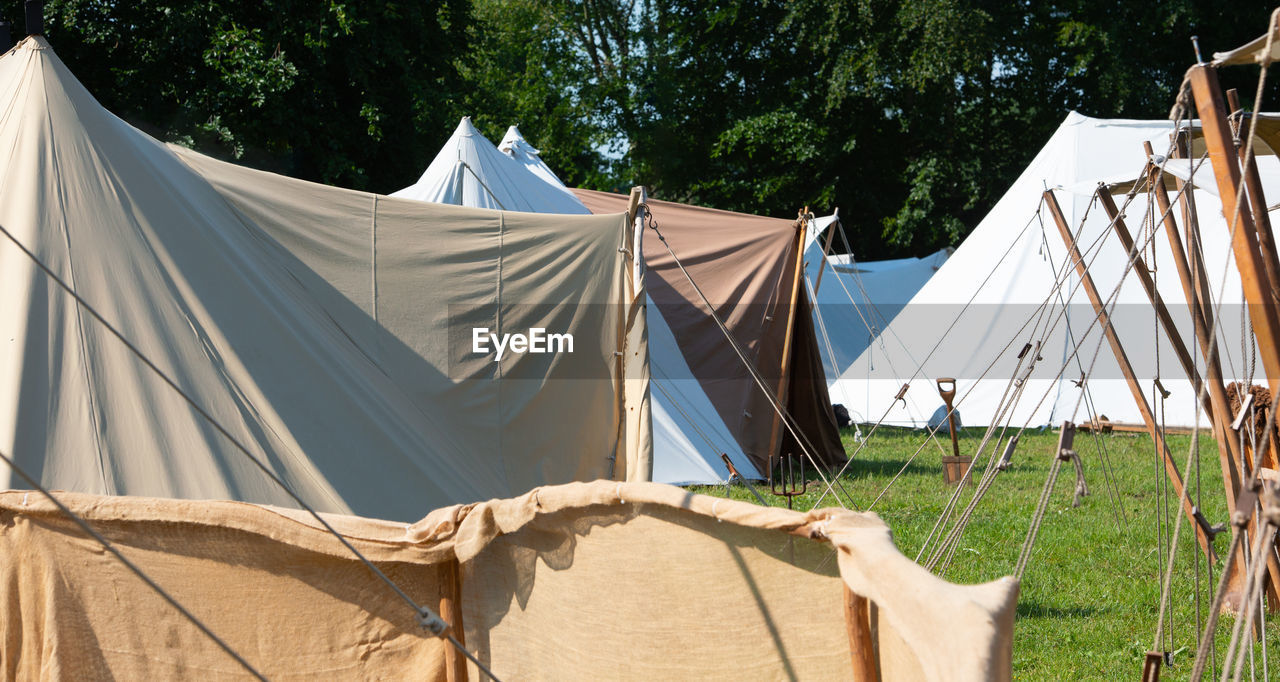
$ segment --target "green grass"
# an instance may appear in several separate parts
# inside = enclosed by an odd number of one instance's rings
[[[1078,433],[1075,442],[1091,493],[1078,508],[1071,507],[1076,474],[1069,464],[1062,468],[1021,586],[1015,635],[1014,678],[1034,680],[1139,679],[1144,653],[1153,646],[1156,629],[1162,567],[1157,554],[1157,515],[1166,479],[1157,462],[1151,439],[1145,435],[1107,434],[1098,437],[1114,473],[1119,506],[1114,505],[1105,484],[1098,445],[1091,434]],[[1057,444],[1056,430],[1027,431],[1021,439],[1010,469],[1000,474],[977,508],[944,577],[956,583],[982,582],[1012,574]],[[940,446],[929,442],[872,510],[889,523],[900,551],[914,559],[953,490],[942,483]],[[839,481],[858,507],[865,509],[919,447],[924,432],[881,427]],[[1177,651],[1173,667],[1162,670],[1162,679],[1187,679],[1196,648],[1195,543],[1189,522],[1183,522],[1172,594],[1172,650]],[[1226,523],[1226,504],[1215,441],[1203,435],[1200,444],[1200,506],[1212,523]],[[1280,680],[1280,616],[1272,615],[1266,628],[1271,678]],[[1171,436],[1169,441],[1180,470],[1186,462],[1191,436]],[[795,507],[806,511],[817,502],[823,486],[814,481],[808,493],[796,499]],[[1224,615],[1217,635],[1220,666],[1234,619]],[[981,429],[965,429],[961,441],[962,454],[971,454],[981,438]],[[754,501],[754,497],[740,484],[726,492],[732,498]],[[697,492],[725,497],[725,486],[694,487]],[[785,501],[768,493],[766,484],[757,486],[771,504],[785,507]],[[1183,473],[1195,499],[1197,469]],[[1168,495],[1171,522],[1180,511],[1171,488]],[[848,428],[843,437],[849,454],[859,448]],[[1213,593],[1205,586],[1200,598],[1205,617]],[[1224,533],[1215,544],[1224,553],[1230,536]],[[1263,679],[1259,646],[1255,646],[1258,678]],[[971,498],[972,484],[961,495],[961,508]],[[1200,562],[1202,585],[1207,585],[1205,562]],[[829,496],[822,506],[835,505]]]

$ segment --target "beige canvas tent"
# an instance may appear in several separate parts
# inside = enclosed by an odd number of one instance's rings
[[[629,344],[643,338],[644,317],[633,312],[643,296],[628,256],[632,227],[626,216],[545,216],[434,205],[317,185],[235,166],[161,144],[108,113],[85,91],[42,38],[29,38],[0,58],[0,225],[36,258],[0,237],[0,448],[51,487],[93,493],[294,504],[231,441],[243,442],[254,457],[320,510],[410,521],[435,506],[515,495],[545,483],[623,477],[646,458],[649,445],[627,417],[644,409],[645,367]],[[507,352],[500,360],[493,343],[474,353],[473,332],[482,328],[496,335],[542,331],[572,336],[572,352]],[[152,371],[91,313],[98,313],[160,370]],[[88,303],[83,307],[37,267],[38,259]],[[12,486],[9,470],[1,470],[0,487]]]
[[[939,579],[897,552],[886,526],[876,516],[833,509],[802,513],[689,494],[662,484],[594,482],[537,489],[519,498],[439,509],[411,526],[334,516],[329,521],[418,603],[444,610],[469,649],[503,680],[631,679],[851,679],[856,661],[869,661],[885,680],[1009,680],[1017,583],[1009,577],[978,586],[957,586]],[[310,519],[294,511],[227,502],[192,502],[63,494],[65,500],[259,672],[271,679],[462,679],[446,644],[420,629],[414,611]],[[7,586],[0,601],[0,673],[7,678],[228,679],[245,674],[231,658],[37,494],[0,493],[0,579]],[[869,601],[869,612],[850,608],[846,590]],[[484,680],[473,666],[464,679]]]
[[[801,449],[712,318],[695,286],[706,296],[774,394],[795,420],[801,434],[811,442],[821,463],[830,464],[844,461],[845,456],[835,422],[813,326],[808,295],[799,280],[804,237],[794,221],[762,217],[655,200],[647,203],[672,251],[654,234],[644,234],[645,283],[650,299],[661,309],[692,371],[745,452],[763,472],[769,456],[780,452],[801,455]],[[588,190],[573,191],[595,214],[609,214],[625,208],[627,197]],[[677,257],[692,277],[692,285],[676,264]]]
[[[84,490],[54,494],[257,671],[273,679],[480,679],[477,668],[461,672],[456,652],[422,630],[416,613],[310,517],[294,509],[231,501],[159,499],[216,497],[289,504],[228,442],[234,438],[316,507],[411,521],[445,500],[505,496],[540,479],[600,476],[638,450],[629,427],[635,377],[627,361],[643,291],[623,248],[633,239],[626,216],[536,216],[427,205],[278,178],[163,146],[100,109],[40,38],[32,38],[0,58],[0,229],[0,277],[0,447],[51,486]],[[537,488],[514,499],[442,507],[412,525],[330,513],[326,521],[417,603],[442,610],[467,647],[505,679],[786,677],[841,680],[873,664],[885,680],[1009,680],[1016,583],[1009,579],[968,587],[947,584],[901,556],[875,516],[830,509],[804,514],[703,497],[658,484],[599,482]],[[7,678],[232,679],[250,673],[38,492],[0,492],[0,674]],[[513,330],[536,325],[575,332],[583,344],[558,358],[474,356],[431,338],[456,339],[458,326]],[[217,433],[192,405],[206,411],[227,433]]]

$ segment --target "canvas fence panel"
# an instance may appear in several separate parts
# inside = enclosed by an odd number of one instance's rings
[[[874,635],[884,680],[1009,680],[1016,582],[1007,578],[980,586],[957,586],[938,579],[896,552],[886,526],[874,515],[827,509],[806,514],[699,496],[658,484],[597,482],[540,488],[521,497],[437,510],[413,526],[349,517],[329,517],[336,527],[416,599],[434,608],[442,594],[441,568],[457,558],[463,569],[462,603],[466,643],[504,679],[652,679],[656,677],[772,679],[790,674],[800,679],[846,679],[851,675],[849,642],[842,613],[842,582],[874,603]],[[441,644],[417,627],[412,611],[312,522],[296,511],[225,502],[198,502],[60,494],[61,499],[101,531],[246,659],[272,679],[369,677],[444,679]],[[2,667],[8,677],[76,670],[133,679],[190,675],[230,677],[242,674],[234,662],[42,498],[26,492],[0,493],[0,572],[5,580]]]

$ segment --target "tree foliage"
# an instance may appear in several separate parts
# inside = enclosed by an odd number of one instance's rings
[[[1207,51],[1233,47],[1261,33],[1270,10],[1265,3],[1177,0],[1119,3],[1100,0],[726,0],[722,2],[627,0],[436,0],[378,3],[331,0],[48,0],[48,36],[79,77],[110,109],[165,139],[308,179],[383,192],[411,184],[464,114],[495,140],[514,122],[570,185],[615,190],[646,183],[658,197],[788,218],[804,204],[823,212],[838,206],[854,249],[861,258],[920,253],[958,242],[990,208],[1070,110],[1101,117],[1164,118],[1193,55],[1188,37],[1197,33]]]
[[[1101,117],[1164,118],[1193,57],[1189,37],[1197,33],[1209,50],[1235,46],[1260,33],[1270,12],[1265,3],[1239,3],[1226,12],[1220,2],[1185,0],[1122,3],[1088,0],[989,2],[966,0],[749,0],[714,3],[628,0],[523,0],[519,17],[504,14],[504,0],[475,0],[478,11],[472,42],[517,51],[526,73],[566,79],[556,92],[571,94],[551,118],[584,120],[595,136],[577,144],[557,138],[547,155],[563,168],[585,169],[619,187],[643,182],[659,197],[785,217],[806,204],[825,211],[838,206],[855,250],[863,257],[919,253],[959,242],[990,208],[1070,110]],[[471,78],[479,90],[500,89],[507,59],[491,59],[490,46],[471,55]],[[505,103],[505,116],[537,121],[545,110],[536,98]],[[562,150],[599,149],[601,133],[615,143],[614,155],[569,157]]]
[[[447,136],[458,95],[467,89],[453,63],[465,48],[471,6],[464,0],[430,0],[410,2],[343,2],[339,0],[128,0],[49,0],[46,10],[47,36],[71,69],[108,109],[162,138],[247,163],[322,182],[389,192],[410,183],[421,171],[422,160],[434,153],[441,131]]]

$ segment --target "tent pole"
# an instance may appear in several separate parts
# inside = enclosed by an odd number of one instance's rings
[[[1136,248],[1135,242],[1109,192],[1103,187],[1098,188],[1096,195],[1109,218],[1114,232],[1125,250],[1133,259],[1133,270],[1155,311],[1160,324],[1164,328],[1182,368],[1195,387],[1199,387],[1202,380],[1192,361],[1191,356],[1162,298],[1156,288],[1149,269]],[[1210,418],[1212,423],[1217,423],[1215,407],[1207,395],[1201,405]]]
[[[25,27],[27,34],[33,36],[40,35],[44,35],[43,15],[44,7],[43,0],[26,0],[25,5]]]
[[[1248,139],[1243,147],[1236,144],[1222,97],[1215,67],[1199,64],[1190,70],[1191,87],[1210,159],[1218,185],[1224,217],[1237,217],[1233,229],[1233,246],[1247,304],[1272,397],[1280,386],[1280,266],[1255,160],[1248,152]],[[1268,606],[1273,610],[1280,604],[1280,562],[1276,558],[1273,545],[1268,545],[1265,552],[1268,569]],[[1233,110],[1239,110],[1238,94],[1231,90],[1227,96]],[[1244,462],[1247,468],[1243,473],[1255,481],[1253,462]],[[1255,461],[1275,464],[1263,453],[1254,453]],[[1239,201],[1245,194],[1249,205]],[[1250,528],[1257,520],[1250,518]],[[1253,509],[1247,512],[1253,518]]]
[[[439,566],[440,596],[438,613],[449,625],[449,631],[461,645],[465,646],[463,615],[461,604],[461,586],[460,565],[457,558],[450,558]],[[467,682],[468,678],[467,660],[454,646],[445,643],[444,648],[446,682]]]
[[[1236,465],[1239,447],[1228,426],[1231,413],[1222,381],[1210,382],[1210,389],[1204,399],[1200,401],[1202,378],[1196,370],[1189,353],[1152,279],[1145,263],[1137,251],[1132,237],[1110,194],[1100,187],[1097,193],[1101,204],[1112,223],[1113,228],[1125,249],[1134,259],[1133,268],[1156,312],[1161,325],[1173,346],[1184,371],[1197,391],[1197,398],[1210,420],[1219,452],[1225,491],[1227,496],[1229,517],[1235,510],[1235,499],[1239,495],[1241,474]],[[1170,203],[1155,165],[1148,165],[1148,187],[1156,193],[1157,206],[1164,217],[1166,232],[1177,235],[1176,225],[1170,226],[1172,220]],[[1243,546],[1227,580],[1243,588],[1244,576],[1240,569],[1244,565]],[[1180,276],[1186,263],[1180,259],[1179,244],[1171,244]],[[1150,144],[1144,143],[1149,151]]]
[[[646,327],[635,336],[628,325],[632,314],[619,315],[618,328],[618,345],[615,355],[615,370],[620,386],[615,408],[619,419],[618,445],[609,465],[608,476],[610,480],[651,481],[653,472],[651,415],[649,409],[650,390]],[[642,307],[647,304],[640,298],[644,296],[642,258],[643,221],[642,206],[648,201],[644,186],[634,186],[630,193],[626,216],[630,228],[625,245],[619,249],[629,255],[630,263],[623,276],[623,288],[628,306]],[[636,363],[641,363],[640,376],[635,376]],[[636,379],[642,380],[640,388],[635,387]],[[623,468],[618,467],[619,458],[623,459]]]
[[[1265,200],[1265,196],[1255,156],[1247,148],[1247,144],[1243,141],[1234,145],[1243,170],[1242,177],[1257,232],[1258,242],[1267,274],[1270,280],[1272,301],[1280,306],[1280,261],[1277,256],[1276,244]],[[1231,88],[1226,94],[1232,112],[1242,111],[1237,91]],[[1242,118],[1240,125],[1246,135],[1248,120]]]
[[[828,226],[828,232],[825,239],[822,251],[822,259],[819,264],[819,271],[815,280],[813,288],[813,293],[816,298],[822,279],[836,229],[842,229],[840,221],[838,217],[838,210],[837,208],[836,218],[831,225]],[[813,304],[817,305],[816,299]]]
[[[871,626],[871,611],[869,599],[854,593],[842,579],[843,609],[851,654],[853,678],[854,682],[877,682],[881,679],[878,665]]]
[[[1239,459],[1238,444],[1229,427],[1232,416],[1223,381],[1217,346],[1211,343],[1200,300],[1197,296],[1187,256],[1172,210],[1172,205],[1163,181],[1158,178],[1158,169],[1152,164],[1148,168],[1148,183],[1155,196],[1157,206],[1163,217],[1163,224],[1186,300],[1200,350],[1206,361],[1206,375],[1205,380],[1212,409],[1206,408],[1219,452],[1224,483],[1227,487],[1228,514],[1233,513],[1240,486],[1241,474],[1237,466]],[[1144,142],[1144,148],[1149,158],[1154,152],[1149,142]]]
[[[1237,203],[1242,180],[1238,154],[1234,154],[1234,141],[1224,113],[1222,98],[1215,69],[1208,65],[1196,65],[1189,71],[1190,81],[1206,144],[1217,182],[1224,216],[1235,217],[1235,223],[1227,226],[1233,235],[1232,246],[1250,316],[1253,322],[1269,387],[1274,397],[1280,389],[1280,311],[1265,261],[1275,255],[1273,250],[1267,256],[1259,250],[1259,239],[1251,211],[1246,206]]]
[[[797,222],[795,248],[794,273],[788,306],[779,382],[777,390],[778,405],[787,405],[791,365],[792,343],[796,321],[796,313],[801,281],[804,276],[804,237],[808,221],[807,217],[809,212],[807,205],[802,211]],[[770,441],[770,452],[775,452],[781,455],[782,435],[780,431],[781,416],[775,411],[773,417]]]
[[[1204,529],[1196,522],[1193,507],[1183,493],[1183,481],[1162,433],[1156,426],[1154,416],[1139,385],[1137,377],[1113,327],[1103,299],[1099,294],[1059,205],[1051,189],[1043,193],[1044,200],[1067,248],[1068,256],[1074,264],[1082,285],[1090,300],[1112,351],[1125,377],[1148,431],[1160,452],[1166,472],[1181,502],[1185,514],[1191,522],[1201,549],[1212,561],[1212,555]]]

